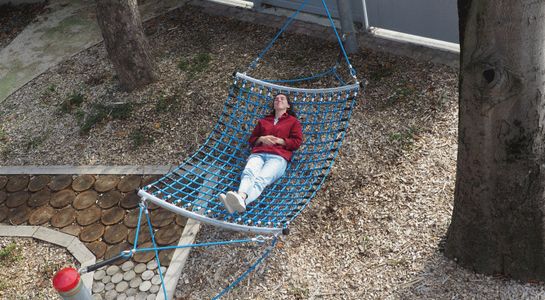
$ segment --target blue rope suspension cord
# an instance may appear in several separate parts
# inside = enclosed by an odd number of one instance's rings
[[[261,52],[258,56],[251,64],[248,68],[248,70],[250,70],[254,69],[257,65],[257,64],[263,57],[273,45],[280,36],[287,28],[290,25],[306,4],[309,0],[305,0],[299,7],[288,19],[283,26],[277,33],[275,36],[269,43]]]
[[[329,10],[325,2],[325,0],[322,0],[322,3],[326,11],[329,20],[336,37],[341,49],[348,66],[350,70],[350,74],[355,78],[356,78],[356,72],[352,66],[349,59],[344,47],[344,46],[333,21]]]
[[[252,272],[255,270],[258,265],[262,263],[265,258],[269,255],[272,250],[276,245],[278,237],[274,236],[273,240],[270,246],[268,246],[259,259],[253,264],[242,274],[234,281],[228,286],[225,288],[212,299],[216,300],[220,298],[238,284]]]

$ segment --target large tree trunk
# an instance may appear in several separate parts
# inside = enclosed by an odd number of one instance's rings
[[[109,57],[113,64],[123,87],[128,90],[132,90],[139,87],[147,84],[153,81],[155,77],[152,61],[150,56],[148,43],[144,33],[140,15],[138,9],[137,0],[96,0],[97,6],[97,17],[99,25],[101,29],[105,44]]]
[[[544,219],[545,203],[544,190],[545,184],[544,145],[545,104],[543,93],[545,86],[545,18],[545,1],[525,0],[458,0],[461,49],[459,115],[459,139],[454,210],[450,227],[448,231],[445,252],[446,256],[457,260],[461,265],[484,274],[502,274],[523,280],[534,279],[545,280],[545,236]]]

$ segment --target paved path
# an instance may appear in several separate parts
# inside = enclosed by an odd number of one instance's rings
[[[102,37],[96,19],[94,0],[50,0],[45,13],[39,16],[36,21],[30,24],[7,46],[0,50],[0,104],[4,101],[8,96],[51,67],[101,41]],[[156,0],[146,2],[141,8],[142,18],[147,20],[168,11],[184,5],[187,0]]]

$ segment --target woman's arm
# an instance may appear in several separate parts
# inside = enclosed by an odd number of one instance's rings
[[[284,139],[278,139],[282,141],[276,142],[279,144],[284,145],[285,149],[290,151],[294,151],[298,149],[302,143],[303,140],[302,127],[299,121],[297,119],[292,126],[290,130],[290,134],[288,138]]]
[[[258,122],[255,128],[254,128],[250,137],[249,140],[250,145],[253,147],[259,144],[261,142],[259,141],[258,141],[261,136],[261,121],[258,121]]]

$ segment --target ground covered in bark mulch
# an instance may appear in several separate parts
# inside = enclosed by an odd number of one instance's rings
[[[6,4],[0,5],[0,49],[6,46],[38,15],[43,12],[48,1],[43,1],[43,2],[14,5],[10,3]]]
[[[225,299],[413,299],[521,298],[537,296],[544,291],[543,285],[532,285],[477,275],[460,268],[441,256],[440,243],[447,230],[452,209],[457,141],[457,71],[452,68],[366,50],[352,57],[353,65],[368,82],[365,96],[359,99],[343,148],[330,176],[313,202],[291,227],[291,233],[262,266],[230,294]],[[223,17],[205,15],[194,7],[185,7],[145,24],[160,78],[157,82],[130,93],[124,92],[119,86],[102,44],[87,50],[39,77],[9,98],[0,109],[0,127],[0,165],[101,164],[175,164],[194,151],[204,139],[219,115],[234,71],[242,71],[273,36],[275,29],[251,24]],[[192,251],[177,291],[179,299],[197,299],[210,298],[254,261],[265,246],[246,246],[198,249]],[[337,45],[314,37],[286,33],[266,58],[267,63],[253,73],[257,78],[292,77],[327,68],[333,64],[338,53]],[[237,238],[243,235],[205,226],[198,236],[199,241]]]

